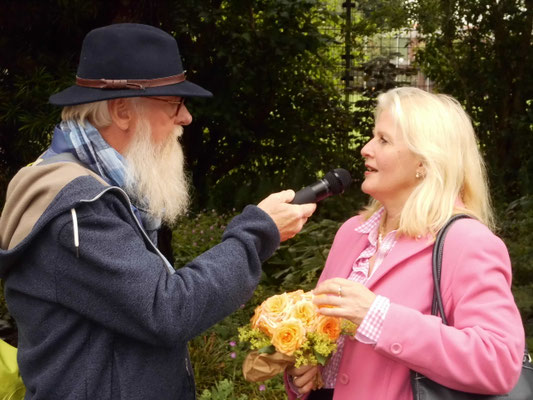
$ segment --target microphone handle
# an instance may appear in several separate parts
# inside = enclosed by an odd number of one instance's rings
[[[321,180],[296,192],[294,199],[292,200],[291,204],[298,204],[315,203],[329,196],[330,194],[328,183],[323,180]]]

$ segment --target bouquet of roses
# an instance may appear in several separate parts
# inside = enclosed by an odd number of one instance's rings
[[[344,319],[322,315],[317,312],[317,307],[312,303],[313,293],[299,290],[274,296],[265,300],[261,305],[257,307],[249,325],[239,328],[239,340],[248,343],[253,351],[247,356],[243,365],[243,373],[246,380],[256,382],[269,379],[281,372],[288,366],[293,364],[297,367],[304,365],[324,365],[329,358],[336,350],[336,342],[341,334],[354,334],[356,329],[354,324]]]

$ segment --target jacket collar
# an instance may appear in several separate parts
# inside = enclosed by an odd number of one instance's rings
[[[430,235],[426,235],[415,239],[408,237],[402,236],[398,238],[397,242],[378,269],[371,277],[368,282],[367,287],[372,288],[384,276],[389,272],[400,264],[405,262],[426,249],[433,246],[434,238]]]

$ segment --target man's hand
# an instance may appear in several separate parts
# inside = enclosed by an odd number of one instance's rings
[[[316,209],[316,204],[314,203],[299,205],[288,203],[294,199],[295,193],[292,189],[279,192],[270,195],[259,203],[257,206],[267,213],[274,221],[279,231],[282,242],[295,236],[301,230],[303,226]]]

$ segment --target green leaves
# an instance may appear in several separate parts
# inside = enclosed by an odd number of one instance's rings
[[[477,125],[476,130],[485,156],[494,193],[498,200],[511,199],[531,193],[531,185],[521,182],[531,182],[533,174],[533,164],[529,162],[532,146],[530,138],[533,133],[531,118],[527,118],[528,101],[533,99],[533,55],[531,51],[533,23],[533,3],[504,0],[496,2],[492,0],[468,1],[418,0],[412,10],[413,18],[417,20],[424,44],[418,49],[417,60],[424,73],[435,83],[438,90],[453,95],[463,104]]]
[[[185,145],[200,203],[221,209],[258,201],[262,196],[285,187],[300,187],[313,178],[316,170],[337,167],[349,161],[345,151],[352,129],[349,110],[343,106],[341,94],[335,84],[333,65],[337,60],[330,56],[328,46],[335,38],[323,29],[324,25],[338,23],[337,15],[326,8],[323,2],[315,0],[266,0],[260,1],[222,1],[219,7],[213,8],[213,3],[204,1],[188,2],[182,16],[176,15],[175,26],[188,22],[197,32],[195,42],[188,40],[189,32],[182,29],[177,38],[188,65],[193,65],[200,74],[189,77],[213,91],[215,98],[208,101],[199,101],[191,106],[196,122],[185,130]],[[195,17],[196,11],[209,9],[209,20],[201,21]],[[209,128],[209,135],[201,135],[205,127]]]
[[[316,358],[319,365],[325,366],[326,363],[329,358],[330,357],[326,357],[319,353],[315,351],[314,354]]]
[[[219,213],[213,209],[194,214],[190,214],[182,217],[177,221],[176,228],[173,232],[172,243],[175,259],[175,267],[178,268],[183,266],[221,241],[223,231],[231,219],[236,214],[235,210],[227,213]]]
[[[517,304],[520,310],[527,334],[532,342],[533,330],[533,265],[531,261],[533,258],[533,196],[525,196],[510,203],[506,209],[501,211],[498,219],[500,227],[499,233],[507,246],[511,257],[513,270],[513,293]]]
[[[224,379],[218,382],[211,390],[205,389],[199,398],[199,400],[231,400],[236,399],[235,395],[235,391],[234,382],[228,379]],[[242,393],[236,400],[247,400],[248,396]]]
[[[275,352],[275,348],[273,345],[269,345],[262,348],[258,349],[258,353],[263,354],[272,354]]]
[[[267,281],[272,281],[273,284],[279,285],[281,291],[288,291],[300,289],[307,291],[315,287],[318,277],[324,266],[332,242],[335,234],[341,222],[325,219],[318,222],[310,221],[305,225],[303,230],[294,238],[282,244],[278,250],[265,264],[263,268],[265,272]]]

